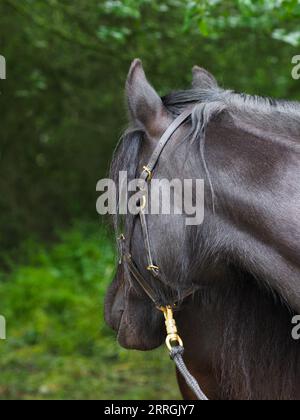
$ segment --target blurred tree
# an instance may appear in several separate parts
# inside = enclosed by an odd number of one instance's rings
[[[162,2],[157,0],[48,0],[2,0],[0,4],[0,53],[7,59],[7,80],[1,81],[0,200],[0,249],[13,248],[28,236],[37,234],[47,238],[52,237],[54,228],[65,225],[73,218],[95,218],[95,186],[98,179],[107,173],[111,153],[126,122],[123,94],[123,86],[131,60],[137,56],[142,58],[150,78],[161,93],[189,86],[192,66],[198,63],[213,72],[222,85],[247,92],[296,99],[300,97],[300,84],[291,79],[291,58],[297,54],[300,37],[297,29],[299,20],[299,1],[289,0],[258,1],[206,0],[166,0]]]
[[[298,0],[239,0],[235,1],[227,0],[188,0],[185,26],[188,28],[195,24],[204,36],[211,36],[219,38],[229,30],[243,29],[254,30],[265,34],[269,37],[289,43],[296,46],[300,45],[300,32],[298,28],[298,23],[300,15],[300,4]]]

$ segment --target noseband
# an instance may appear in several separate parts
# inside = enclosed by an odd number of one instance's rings
[[[179,370],[183,375],[187,383],[196,395],[198,399],[207,400],[206,396],[204,395],[195,379],[188,371],[184,363],[182,356],[184,350],[182,340],[177,331],[176,323],[174,318],[173,311],[177,306],[177,302],[171,302],[167,305],[163,306],[159,298],[154,290],[145,279],[139,270],[130,253],[125,253],[125,246],[126,238],[122,233],[119,238],[119,245],[121,256],[121,262],[125,262],[133,279],[137,282],[142,289],[154,304],[156,308],[163,312],[165,319],[166,330],[167,330],[166,344],[170,352],[170,356],[175,362]],[[145,185],[150,184],[153,177],[153,172],[164,149],[173,135],[192,115],[194,109],[188,109],[176,118],[163,134],[154,150],[147,165],[143,166],[143,170],[140,176],[138,186],[141,196],[141,204],[139,208],[139,215],[147,260],[146,270],[151,273],[153,278],[164,284],[161,276],[160,267],[154,263],[150,242],[149,232],[146,217],[146,210],[147,198]],[[186,298],[195,292],[195,288],[191,288],[183,294],[182,299]]]

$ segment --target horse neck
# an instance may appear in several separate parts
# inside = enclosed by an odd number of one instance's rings
[[[185,342],[187,364],[211,398],[238,399],[300,399],[300,377],[299,342],[293,340],[291,336],[293,311],[300,310],[299,257],[299,235],[300,189],[297,174],[299,166],[299,154],[294,153],[299,146],[293,139],[286,140],[283,135],[270,137],[269,133],[262,134],[261,128],[253,129],[240,126],[227,116],[219,117],[209,124],[203,137],[205,154],[201,156],[199,177],[209,176],[211,184],[207,181],[205,221],[198,231],[197,236],[192,231],[187,244],[193,243],[193,272],[189,272],[189,277],[195,278],[198,269],[198,282],[206,285],[206,292],[200,291],[178,317],[178,323]]]
[[[197,378],[210,398],[227,399],[299,399],[300,395],[299,380],[300,376],[299,351],[299,343],[293,340],[291,336],[291,314],[279,297],[258,286],[257,281],[247,273],[231,267],[222,281],[210,279],[212,284],[189,301],[187,307],[178,316],[178,323],[185,345],[186,351],[185,355],[187,363],[192,372]]]
[[[300,310],[300,286],[299,282],[300,268],[299,262],[300,246],[299,238],[300,232],[299,218],[300,208],[300,185],[298,181],[300,157],[294,153],[295,142],[287,141],[282,145],[282,138],[272,138],[269,142],[259,136],[260,131],[256,128],[252,133],[238,126],[227,116],[210,124],[206,133],[206,163],[209,168],[214,194],[215,213],[213,215],[211,199],[207,200],[206,210],[207,226],[202,227],[206,237],[202,238],[211,248],[211,254],[242,267],[280,294],[294,310]],[[212,196],[208,188],[206,197]]]

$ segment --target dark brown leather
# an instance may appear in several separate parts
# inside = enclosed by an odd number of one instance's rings
[[[162,136],[157,145],[147,165],[144,166],[148,169],[142,171],[140,178],[141,182],[139,186],[141,192],[143,193],[145,184],[145,182],[152,182],[148,172],[152,173],[156,166],[162,153],[172,136],[181,125],[185,123],[192,114],[193,109],[190,109],[183,112],[180,116],[175,119]],[[119,239],[122,258],[127,264],[131,275],[140,286],[148,297],[152,300],[156,307],[160,307],[161,303],[157,297],[155,292],[141,274],[133,260],[130,254],[126,254],[124,251],[124,244],[125,238],[122,234]],[[139,214],[142,231],[146,253],[147,261],[147,269],[153,277],[163,283],[160,274],[159,267],[156,266],[153,260],[150,240],[145,211],[145,208],[141,208]],[[182,298],[182,300],[194,293],[196,289],[193,288],[185,292]],[[177,302],[171,302],[170,306],[175,307]]]
[[[193,109],[184,111],[179,117],[177,117],[164,133],[160,139],[147,165],[145,165],[152,173],[164,149],[172,136],[183,123],[192,115]],[[148,179],[148,172],[144,170],[139,178],[145,181]]]
[[[157,308],[161,306],[161,302],[159,300],[155,295],[155,293],[153,289],[152,289],[144,278],[141,274],[136,266],[132,260],[131,256],[127,255],[126,260],[129,270],[131,274],[135,280],[140,286],[142,289],[154,304]]]

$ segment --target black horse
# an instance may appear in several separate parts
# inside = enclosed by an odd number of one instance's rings
[[[160,158],[154,174],[155,178],[206,179],[204,224],[186,227],[184,216],[149,215],[147,218],[155,260],[161,268],[164,284],[157,283],[144,268],[146,264],[139,218],[116,216],[116,229],[124,228],[128,241],[127,245],[144,277],[165,302],[176,293],[179,303],[176,319],[186,348],[185,362],[210,399],[300,399],[300,343],[292,337],[292,318],[300,309],[300,104],[244,95],[221,89],[212,75],[197,66],[193,69],[193,88],[160,98],[147,81],[140,60],[135,60],[129,72],[126,88],[131,124],[121,141],[112,163],[112,177],[117,181],[119,172],[126,169],[130,179],[137,177],[161,136],[174,119],[189,107],[194,106],[192,117],[176,131]],[[122,263],[106,297],[106,321],[118,334],[119,343],[126,348],[145,350],[154,349],[162,344],[165,338],[163,317],[141,289],[130,281],[127,266]],[[183,397],[192,400],[193,396],[179,377],[179,382]],[[191,286],[195,291],[192,296],[183,299],[184,291]]]

